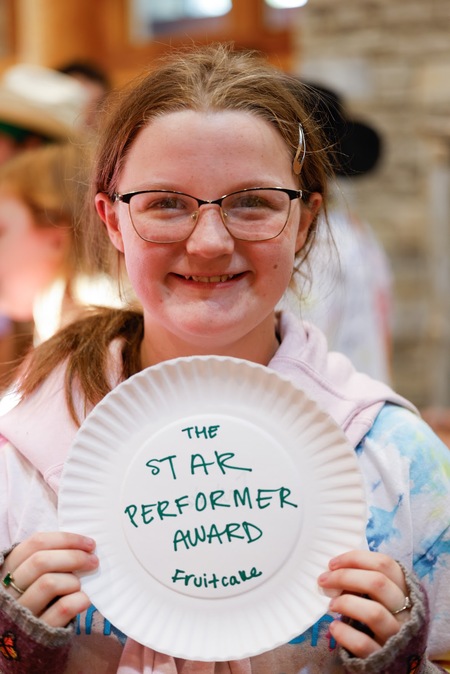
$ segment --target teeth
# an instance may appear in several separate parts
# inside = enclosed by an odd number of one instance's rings
[[[234,277],[234,275],[229,275],[225,274],[225,275],[207,277],[205,276],[185,276],[185,280],[192,280],[196,282],[207,283],[215,283],[224,282]]]

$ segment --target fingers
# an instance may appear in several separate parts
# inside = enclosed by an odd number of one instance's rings
[[[355,550],[332,559],[329,564],[329,570],[320,576],[318,582],[327,594],[335,596],[330,603],[330,609],[348,619],[348,621],[336,621],[331,624],[330,630],[337,642],[358,657],[364,658],[382,647],[388,639],[399,631],[402,623],[409,618],[409,609],[393,616],[393,612],[404,606],[407,588],[402,567],[387,555],[365,551]]]
[[[357,629],[341,621],[336,620],[330,624],[329,629],[332,636],[340,646],[346,649],[354,656],[358,658],[367,658],[373,653],[381,649],[381,646],[371,637],[359,629]]]
[[[366,598],[346,593],[330,601],[330,610],[345,616],[350,619],[349,623],[337,621],[332,632],[341,645],[345,647],[358,657],[366,657],[382,647],[388,639],[399,631],[401,626],[394,616],[380,603]],[[360,626],[356,626],[355,623],[361,623],[369,628],[369,633],[363,631]]]
[[[89,572],[98,567],[98,559],[93,551],[95,543],[92,539],[74,534],[59,532],[36,534],[16,547],[8,556],[3,571],[12,574],[17,591],[13,586],[9,589],[20,604],[27,608],[35,615],[54,627],[65,626],[81,611],[89,606],[89,601],[86,595],[81,591],[79,578],[75,574],[79,572]]]
[[[89,597],[80,590],[76,592],[61,597],[47,608],[39,617],[42,620],[52,627],[64,627],[80,613],[87,610],[91,603]]]
[[[387,555],[368,551],[354,550],[336,557],[330,560],[329,567],[330,571],[345,568],[350,568],[377,571],[384,575],[397,585],[405,594],[407,590],[403,572],[399,564]]]
[[[42,579],[52,573],[58,575],[82,571],[90,571],[97,567],[97,558],[93,553],[75,549],[62,550],[57,550],[48,550],[35,552],[27,559],[16,567],[14,571],[14,577],[17,584],[26,592],[29,587],[36,583],[42,585]]]
[[[322,586],[361,595],[367,595],[373,600],[380,603],[389,611],[394,611],[403,605],[405,594],[398,586],[382,573],[377,571],[370,571],[355,569],[340,569],[335,571],[322,574],[319,581]]]
[[[372,599],[381,603],[390,611],[394,611],[403,606],[404,600],[407,593],[407,588],[403,571],[399,564],[387,555],[366,551],[354,550],[334,558],[329,563],[329,571],[321,575],[319,583],[323,588],[336,593],[345,591],[368,596]]]
[[[32,554],[41,550],[74,549],[83,550],[87,552],[92,552],[95,548],[95,541],[88,537],[66,532],[40,532],[33,535],[25,541],[14,548],[5,561],[4,569],[7,566],[14,569],[31,556]]]
[[[48,608],[48,609],[39,617],[49,625],[55,627],[65,627],[75,616],[84,611],[89,607],[91,602],[84,592],[79,591],[62,597]]]

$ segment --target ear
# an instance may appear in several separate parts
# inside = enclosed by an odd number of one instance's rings
[[[296,245],[296,254],[300,251],[306,242],[309,230],[315,218],[316,218],[322,204],[322,194],[315,192],[310,194],[307,202],[301,202],[301,213],[299,226],[297,234]]]
[[[116,208],[107,194],[103,193],[98,193],[95,197],[95,204],[97,212],[99,216],[105,225],[110,239],[115,248],[120,252],[124,252],[123,240],[122,236]]]

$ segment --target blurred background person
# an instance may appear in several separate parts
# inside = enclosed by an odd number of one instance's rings
[[[112,88],[110,79],[107,73],[96,64],[90,61],[75,60],[66,63],[58,68],[58,72],[74,78],[84,89],[86,94],[86,101],[83,112],[82,123],[88,128],[95,129],[97,126],[99,113],[106,98]]]
[[[300,314],[303,319],[319,326],[326,335],[330,349],[346,354],[358,369],[378,379],[389,382],[391,366],[391,331],[392,275],[389,259],[370,225],[360,219],[351,204],[351,181],[376,169],[382,150],[382,141],[377,131],[366,123],[350,118],[346,112],[341,98],[336,92],[309,82],[311,113],[315,123],[324,133],[333,160],[335,177],[330,183],[331,200],[328,215],[331,233],[324,227],[318,227],[319,239],[309,262],[310,273],[308,277],[297,274],[295,283],[288,291],[283,302]],[[289,78],[295,92],[299,84],[297,78]]]
[[[87,305],[118,305],[122,302],[116,290],[116,279],[109,275],[111,269],[94,269],[87,256],[88,243],[85,239],[83,211],[85,205],[90,152],[85,148],[68,142],[64,144],[53,144],[25,151],[0,166],[0,314],[20,323],[29,322],[33,325],[32,343],[37,344],[51,336],[59,328],[78,316]],[[8,363],[3,363],[4,371],[9,372]]]
[[[45,67],[25,64],[17,64],[5,70],[0,80],[0,166],[24,151],[57,142],[64,142],[70,139],[77,141],[85,134],[85,130],[79,120],[87,101],[86,91],[81,84],[69,76]],[[8,315],[2,315],[0,309],[0,373],[9,368],[6,364],[13,360],[18,353],[22,353],[32,341],[33,326],[30,321],[15,321]]]
[[[88,99],[85,88],[74,78],[45,67],[25,64],[18,64],[7,69],[0,80],[0,164],[24,150],[52,142],[78,138],[84,133],[82,122],[82,114]]]

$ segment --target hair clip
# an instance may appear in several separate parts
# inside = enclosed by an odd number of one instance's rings
[[[299,136],[298,147],[293,162],[293,169],[295,174],[299,175],[302,169],[304,162],[306,154],[306,147],[305,136],[302,124],[299,122]]]

